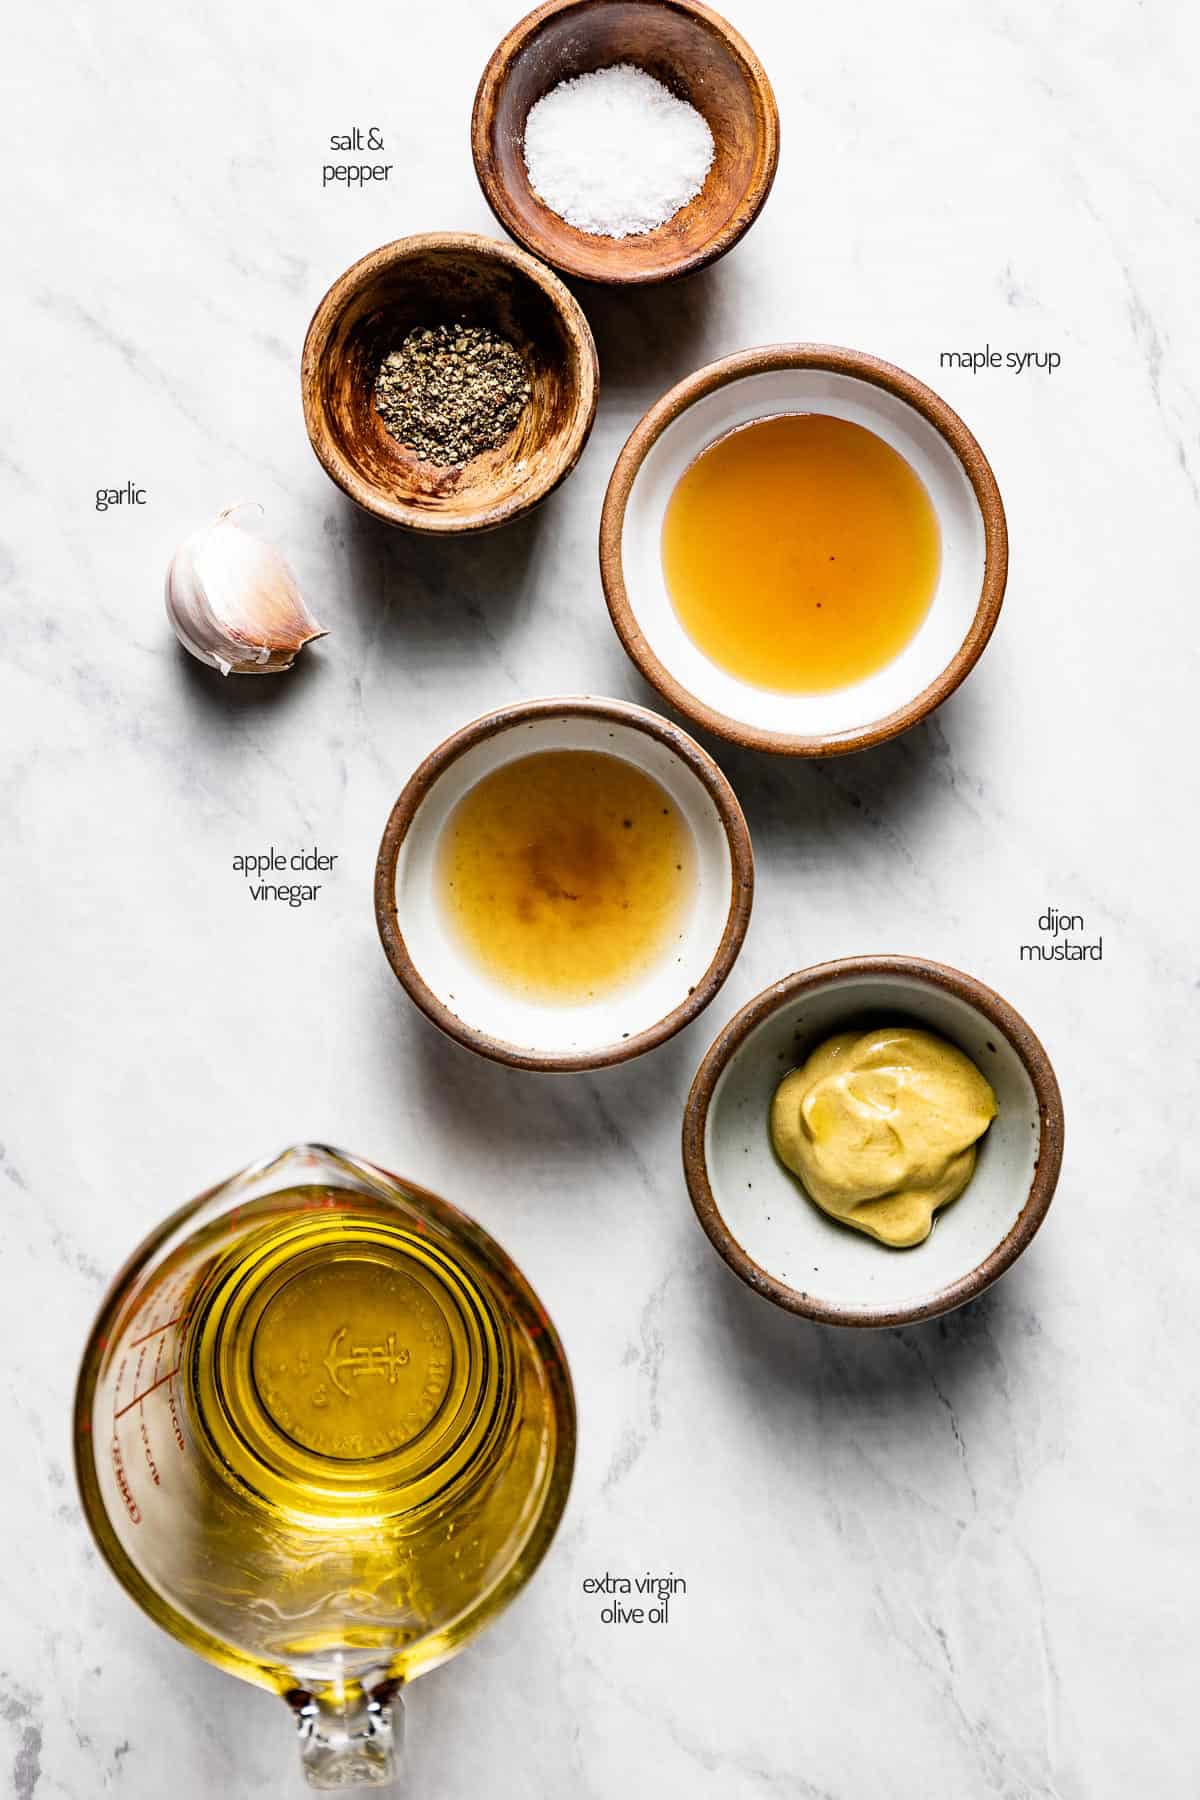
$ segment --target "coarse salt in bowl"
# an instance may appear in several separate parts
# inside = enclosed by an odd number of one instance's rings
[[[497,219],[526,249],[566,274],[602,284],[648,284],[701,269],[727,252],[752,224],[770,192],[778,160],[779,118],[770,83],[753,51],[725,20],[698,0],[549,0],[516,26],[493,53],[478,87],[472,121],[472,148],[478,179]],[[604,104],[627,106],[636,90],[646,115],[633,131],[597,137]],[[655,135],[670,150],[665,173],[645,166],[665,159],[645,147]],[[531,167],[568,216],[561,216],[531,178]],[[548,98],[554,105],[534,118],[532,138],[526,141],[531,116]],[[569,108],[577,136],[562,129]],[[680,195],[699,180],[699,189],[678,204]],[[609,144],[598,164],[595,143]],[[605,224],[614,236],[593,229]]]
[[[636,65],[623,63],[565,80],[538,101],[530,111],[525,128],[525,161],[533,189],[558,215],[584,232],[617,238],[646,233],[667,222],[702,189],[714,156],[713,138],[704,116]]]

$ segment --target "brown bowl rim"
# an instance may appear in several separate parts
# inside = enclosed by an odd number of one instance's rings
[[[589,438],[596,415],[599,386],[599,364],[593,333],[579,302],[549,266],[521,247],[474,232],[423,232],[392,240],[360,258],[335,279],[314,311],[306,333],[301,360],[301,392],[306,429],[316,457],[335,484],[364,511],[390,525],[433,537],[484,532],[527,515],[561,484],[574,469]],[[327,348],[333,324],[351,297],[370,279],[416,254],[440,250],[474,253],[481,261],[499,263],[522,273],[542,291],[561,318],[568,334],[580,345],[580,368],[571,433],[555,458],[547,458],[544,477],[512,497],[469,517],[451,513],[429,514],[407,502],[387,496],[361,478],[334,445],[323,407],[318,404],[316,372]]]
[[[584,1071],[621,1064],[666,1042],[708,1006],[725,981],[739,953],[748,927],[754,890],[754,861],[749,829],[733,788],[714,760],[682,728],[641,706],[613,699],[567,695],[514,703],[480,716],[447,737],[417,767],[391,809],[377,857],[374,896],[378,932],[392,970],[418,1008],[449,1037],[477,1053],[511,1067],[534,1071]],[[395,877],[400,848],[423,801],[446,770],[475,744],[534,719],[584,717],[630,726],[666,745],[695,775],[713,798],[731,855],[731,895],[723,934],[708,968],[687,997],[655,1024],[614,1044],[589,1052],[534,1052],[475,1028],[449,1009],[417,972],[400,929],[395,900]]]
[[[1064,1134],[1063,1100],[1051,1061],[1037,1036],[1019,1013],[990,987],[954,967],[909,954],[875,954],[839,959],[815,965],[784,978],[756,995],[727,1023],[701,1059],[683,1114],[682,1149],[685,1178],[695,1214],[718,1254],[747,1286],[782,1308],[821,1324],[851,1327],[895,1327],[933,1319],[980,1295],[1011,1266],[1034,1238],[1050,1206],[1061,1170]],[[901,1308],[879,1307],[850,1308],[824,1303],[770,1275],[745,1250],[726,1225],[708,1178],[705,1142],[708,1115],[718,1080],[755,1027],[798,996],[860,975],[900,975],[953,994],[978,1010],[1006,1039],[1022,1061],[1032,1083],[1039,1108],[1040,1128],[1038,1156],[1028,1198],[1009,1232],[981,1263],[919,1304]]]
[[[611,620],[628,656],[651,686],[678,711],[713,734],[747,748],[803,757],[832,756],[872,747],[902,733],[930,714],[963,682],[983,653],[998,620],[1007,581],[1008,539],[1005,512],[998,485],[982,449],[959,415],[932,389],[912,375],[872,354],[825,343],[774,344],[735,353],[703,367],[677,384],[651,406],[628,438],[615,463],[603,505],[599,542],[601,577]],[[985,534],[985,566],[978,605],[963,643],[941,673],[911,701],[883,717],[847,731],[806,735],[769,731],[723,714],[694,697],[654,655],[639,627],[624,580],[621,543],[631,487],[649,451],[670,424],[697,401],[724,386],[753,375],[791,368],[817,369],[853,377],[883,389],[913,407],[944,439],[964,470],[979,506]]]
[[[589,10],[609,0],[546,0],[511,28],[491,55],[480,79],[472,109],[471,138],[473,164],[485,199],[500,224],[529,251],[563,273],[596,286],[650,286],[672,281],[711,265],[735,246],[755,222],[771,192],[778,168],[780,140],[779,111],[771,83],[759,58],[726,18],[699,0],[656,0],[657,4],[702,22],[720,36],[741,65],[746,78],[760,98],[762,122],[762,163],[734,216],[701,247],[665,267],[616,269],[601,274],[585,269],[569,255],[561,255],[545,239],[526,230],[509,203],[506,188],[489,164],[486,113],[493,106],[517,53],[549,17],[572,10]],[[617,241],[636,245],[637,237]]]

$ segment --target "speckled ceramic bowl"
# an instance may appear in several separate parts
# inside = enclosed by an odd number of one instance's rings
[[[484,716],[445,740],[417,770],[394,805],[379,852],[374,899],[379,930],[392,969],[414,1002],[448,1035],[481,1054],[516,1067],[539,1070],[579,1070],[619,1063],[665,1042],[708,1005],[732,968],[747,930],[753,893],[753,859],[747,826],[734,793],[713,760],[680,728],[645,709],[615,700],[575,696],[525,702]],[[436,883],[437,848],[444,827],[457,802],[484,777],[506,763],[542,750],[585,749],[624,758],[658,781],[678,807],[694,839],[696,879],[690,907],[656,962],[627,984],[582,1003],[549,1002],[525,996],[489,976],[457,938],[444,913]]]
[[[774,345],[729,356],[687,377],[653,406],[632,433],[616,462],[604,505],[600,539],[601,572],[611,618],[626,650],[645,678],[677,709],[700,726],[746,747],[802,756],[822,756],[869,747],[905,731],[933,710],[963,681],[984,651],[999,614],[1007,575],[1007,535],[1003,505],[992,471],[968,427],[939,396],[911,375],[869,354],[825,344]],[[929,611],[911,641],[886,666],[854,684],[817,694],[774,691],[745,682],[713,662],[689,636],[673,607],[663,570],[661,544],[664,514],[678,480],[701,451],[731,430],[755,420],[784,413],[824,413],[866,427],[897,451],[921,479],[936,512],[941,532],[941,569]]]
[[[697,1216],[719,1254],[749,1287],[786,1309],[828,1325],[893,1326],[938,1316],[979,1295],[1011,1265],[1034,1237],[1052,1200],[1063,1154],[1063,1107],[1054,1071],[1039,1040],[1012,1007],[979,981],[946,966],[909,956],[869,956],[819,965],[783,979],[744,1007],[714,1041],[698,1070],[685,1111],[683,1149],[686,1180]],[[976,1171],[963,1196],[937,1214],[930,1238],[911,1249],[891,1249],[820,1211],[776,1156],[769,1135],[769,1107],[776,1087],[821,1041],[839,1031],[899,1020],[922,1026],[958,1045],[984,1073],[996,1092],[999,1112],[980,1144]]]

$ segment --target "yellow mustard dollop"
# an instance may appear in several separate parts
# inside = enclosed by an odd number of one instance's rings
[[[771,1133],[777,1153],[822,1210],[892,1247],[910,1247],[928,1238],[935,1211],[960,1196],[974,1173],[977,1143],[998,1111],[991,1086],[964,1052],[935,1034],[918,1028],[894,1027],[838,1034],[825,1041],[777,1088],[771,1108]]]

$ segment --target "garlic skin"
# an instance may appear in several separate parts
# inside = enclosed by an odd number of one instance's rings
[[[302,646],[327,634],[306,610],[294,577],[280,551],[240,528],[232,516],[239,508],[231,507],[222,512],[213,523],[192,533],[178,546],[166,574],[165,597],[167,614],[180,641],[195,658],[227,675],[231,673],[266,674],[289,669]]]

